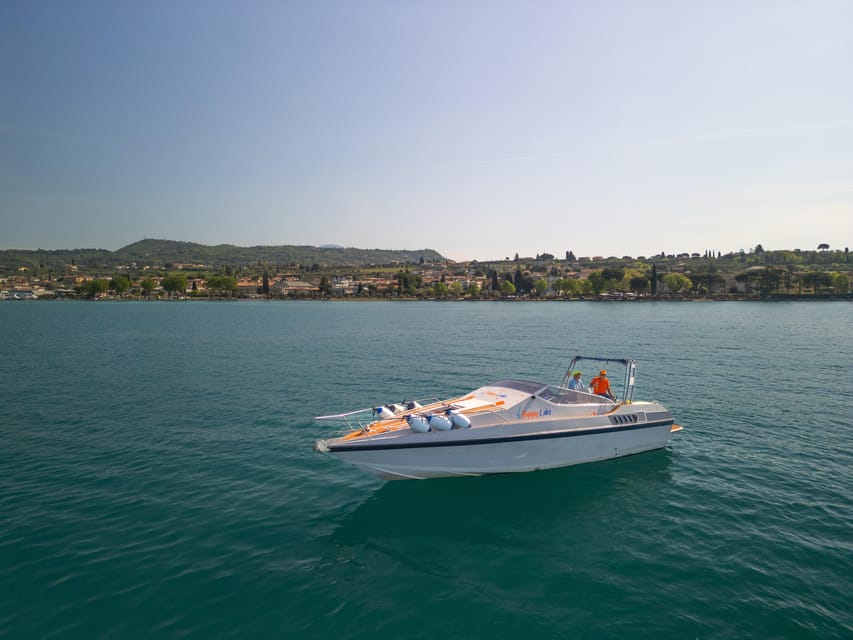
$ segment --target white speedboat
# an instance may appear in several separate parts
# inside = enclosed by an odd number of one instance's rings
[[[338,437],[316,441],[315,450],[330,453],[347,462],[386,479],[418,479],[541,470],[615,458],[666,447],[670,434],[679,430],[670,411],[657,401],[633,401],[636,363],[633,359],[575,356],[559,386],[523,380],[507,379],[488,384],[462,396],[445,400],[406,402],[315,418],[344,422],[350,431]],[[624,367],[624,378],[614,391],[615,399],[567,387],[572,374],[582,362],[592,362],[595,369],[616,364]]]

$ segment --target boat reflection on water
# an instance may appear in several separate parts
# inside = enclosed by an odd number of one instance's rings
[[[646,500],[654,500],[661,487],[670,483],[673,452],[660,450],[643,456],[632,456],[599,464],[575,466],[533,473],[489,475],[460,481],[456,479],[439,479],[426,483],[384,483],[351,512],[343,516],[333,534],[334,539],[345,545],[384,541],[396,546],[398,540],[405,538],[435,539],[439,543],[450,538],[460,541],[481,539],[484,528],[492,532],[509,531],[515,537],[527,533],[537,538],[548,531],[561,535],[586,518],[593,518],[607,508],[622,509],[622,503],[642,503]]]

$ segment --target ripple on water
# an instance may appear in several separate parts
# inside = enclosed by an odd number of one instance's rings
[[[0,372],[13,402],[0,422],[0,588],[0,627],[19,637],[374,637],[696,637],[735,638],[850,637],[849,595],[853,516],[848,428],[853,389],[845,368],[852,355],[848,304],[807,305],[567,304],[306,304],[5,305]],[[637,398],[662,398],[685,428],[666,450],[595,465],[515,476],[383,483],[310,449],[329,430],[311,417],[402,398],[446,396],[504,376],[559,380],[571,354],[592,352],[636,356],[640,363]]]

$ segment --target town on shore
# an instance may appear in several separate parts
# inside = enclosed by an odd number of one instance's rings
[[[339,247],[300,247],[303,263],[282,247],[277,253],[272,247],[246,249],[197,245],[167,241],[144,241],[131,246],[136,252],[72,251],[0,251],[0,300],[88,299],[92,300],[283,299],[525,300],[754,299],[851,299],[851,268],[848,249],[833,250],[825,243],[812,250],[764,250],[760,244],[747,251],[666,254],[634,257],[577,256],[569,250],[560,258],[548,253],[490,261],[451,261],[430,250],[401,252],[352,250]]]

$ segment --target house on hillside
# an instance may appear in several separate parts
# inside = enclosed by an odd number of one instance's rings
[[[303,296],[311,296],[319,293],[319,288],[307,282],[299,280],[295,278],[284,278],[277,281],[271,285],[270,290],[271,295],[275,295],[284,297]]]
[[[339,296],[347,296],[354,295],[356,284],[351,276],[335,276],[332,280],[332,284],[334,295]]]
[[[237,289],[239,297],[251,297],[257,295],[262,286],[262,282],[260,278],[240,278],[237,283]]]

